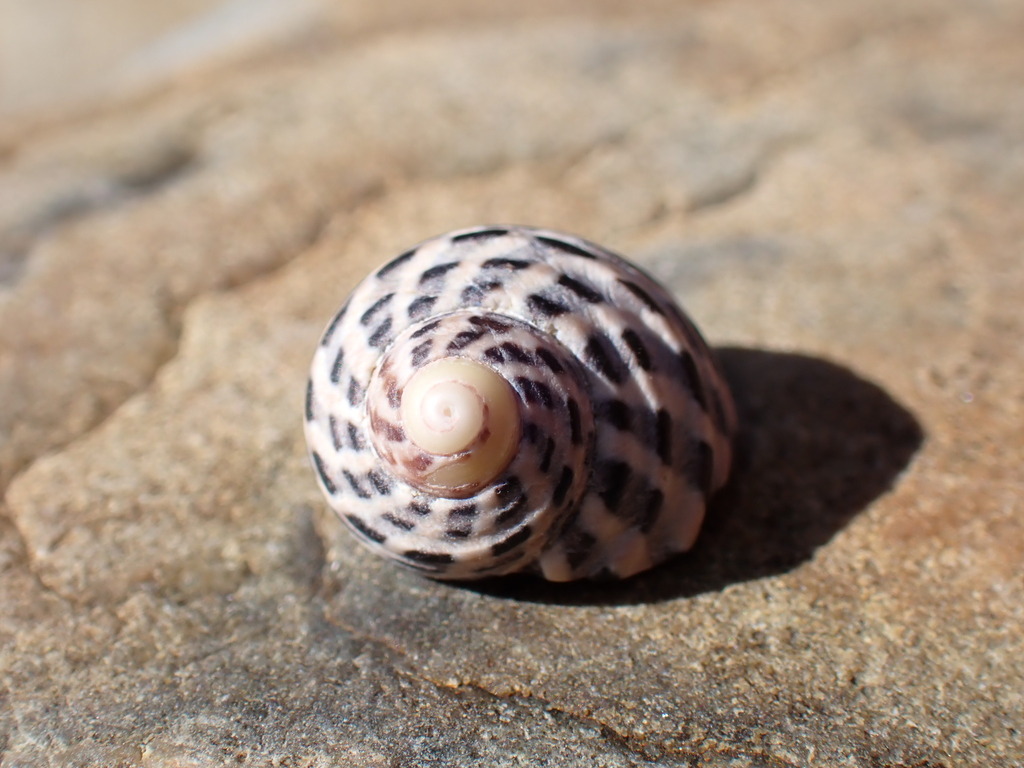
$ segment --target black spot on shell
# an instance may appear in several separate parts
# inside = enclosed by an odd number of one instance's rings
[[[604,301],[603,297],[597,290],[586,284],[567,275],[563,274],[558,280],[558,284],[566,288],[577,296],[590,303],[600,303]]]
[[[521,390],[526,401],[531,404],[541,404],[547,408],[552,408],[554,404],[554,396],[549,386],[543,382],[520,376],[514,378],[515,385]]]
[[[543,347],[539,347],[536,351],[536,354],[553,373],[558,374],[564,373],[564,367],[553,353],[549,350]]]
[[[331,434],[333,447],[337,451],[342,449],[343,445],[337,419],[334,415],[329,415],[329,426]]]
[[[413,366],[419,366],[426,360],[430,353],[432,342],[429,338],[419,344],[412,349],[410,358]]]
[[[416,550],[410,550],[402,553],[402,557],[416,563],[431,564],[435,564],[439,565],[452,563],[453,559],[452,555],[443,553],[432,553]]]
[[[596,254],[578,245],[555,238],[543,236],[537,236],[536,239],[545,245],[561,252],[580,257],[593,260],[599,258]]]
[[[353,377],[349,383],[347,397],[349,404],[354,406],[358,404],[363,394],[363,388]]]
[[[495,289],[501,287],[502,283],[497,281],[483,281],[485,282],[473,283],[465,287],[461,294],[461,301],[463,305],[474,306],[479,305],[482,301],[486,294]]]
[[[434,321],[427,323],[412,333],[410,338],[417,339],[437,329],[441,324],[442,320],[434,320]]]
[[[631,281],[619,279],[619,282],[626,288],[652,311],[660,315],[664,315],[664,310],[644,288]]]
[[[520,493],[518,496],[514,497],[510,504],[496,516],[496,522],[503,525],[519,518],[526,512],[527,506],[527,495]]]
[[[569,414],[571,435],[571,442],[575,445],[579,445],[582,440],[582,434],[581,419],[579,407],[575,399],[569,397],[566,402],[567,408]]]
[[[672,419],[667,410],[662,408],[658,410],[656,417],[656,451],[663,464],[668,465],[671,463],[672,446]]]
[[[552,438],[548,438],[544,450],[539,468],[542,473],[546,473],[550,468],[551,463],[556,446],[555,440]]]
[[[493,346],[488,348],[483,351],[483,356],[492,362],[501,363],[512,361],[525,364],[531,364],[534,362],[532,357],[529,352],[513,342],[506,342],[498,346]]]
[[[321,345],[325,346],[329,345],[336,329],[342,319],[346,314],[350,303],[346,301],[342,308],[336,313],[325,330],[321,338]]]
[[[448,352],[458,351],[463,349],[467,346],[481,338],[486,332],[482,330],[474,330],[472,331],[461,331],[450,341],[446,348]]]
[[[562,539],[567,561],[571,568],[575,569],[584,563],[591,553],[596,542],[596,538],[585,531],[578,529],[574,529]]]
[[[462,233],[454,236],[450,239],[453,244],[502,236],[508,234],[508,230],[501,228],[488,228]]]
[[[472,528],[450,528],[445,530],[444,535],[445,533],[446,538],[455,539],[461,539],[468,538],[472,532]]]
[[[409,511],[418,516],[425,516],[429,515],[431,510],[429,505],[422,502],[414,501],[409,504]]]
[[[500,502],[504,503],[513,498],[522,491],[522,484],[518,477],[514,475],[509,477],[500,484],[495,487],[494,492]]]
[[[366,445],[360,430],[353,423],[349,423],[347,427],[347,432],[350,446],[356,450],[361,450],[365,449]]]
[[[394,293],[389,293],[380,298],[364,312],[360,319],[360,323],[364,326],[368,326],[377,312],[378,312],[390,302],[394,295]]]
[[[632,477],[632,471],[627,463],[615,460],[603,461],[596,469],[595,474],[597,482],[597,493],[611,511],[616,512],[623,497],[626,487]]]
[[[392,319],[389,317],[382,322],[369,338],[368,343],[373,347],[378,349],[384,346],[389,342],[391,337]]]
[[[527,422],[523,428],[523,440],[531,444],[535,444],[542,438],[542,431],[536,423],[532,422]]]
[[[425,296],[419,296],[410,303],[407,309],[407,314],[410,319],[415,320],[420,320],[427,316],[431,310],[438,297],[436,296],[429,295]]]
[[[510,342],[504,342],[500,347],[503,353],[511,360],[520,363],[529,364],[533,364],[533,359],[529,352],[517,344]]]
[[[535,262],[524,260],[502,257],[489,259],[482,264],[482,268],[487,269],[494,269],[498,268],[515,271],[523,270],[531,266]]]
[[[461,262],[455,261],[434,266],[424,271],[420,277],[419,284],[422,286],[428,283],[438,280],[446,275],[450,271],[458,267]]]
[[[502,510],[496,519],[498,523],[505,523],[523,511],[527,502],[527,498],[522,488],[522,484],[518,477],[512,476],[495,488],[495,494]]]
[[[305,415],[306,421],[314,421],[313,405],[314,401],[313,388],[313,384],[311,380],[307,382],[305,398]]]
[[[569,466],[564,466],[562,471],[552,497],[552,500],[555,506],[559,506],[563,503],[568,492],[572,484],[574,477],[573,471]]]
[[[625,329],[622,334],[623,340],[632,353],[638,364],[643,370],[651,370],[652,366],[652,361],[646,346],[637,332],[632,329]]]
[[[566,305],[562,303],[539,294],[532,294],[527,297],[527,304],[531,312],[547,317],[555,317],[569,312],[570,308]]]
[[[408,261],[415,255],[417,249],[412,249],[398,256],[383,266],[377,271],[376,276],[382,278]]]
[[[328,475],[322,458],[315,450],[312,454],[313,461],[316,471],[324,487],[332,497],[336,493],[337,489],[334,483]]]
[[[449,513],[449,518],[470,518],[475,517],[478,513],[478,507],[474,504],[464,504],[452,508]]]
[[[358,496],[365,499],[370,498],[371,494],[359,484],[358,480],[352,473],[347,470],[342,470],[343,475],[353,491]]]
[[[413,522],[402,519],[389,512],[382,514],[382,519],[383,519],[392,525],[402,530],[407,531],[411,530],[416,526]]]
[[[611,382],[617,384],[624,382],[628,371],[617,351],[607,338],[600,334],[592,334],[588,339],[584,351],[585,358],[590,366]]]
[[[506,333],[512,328],[512,324],[493,317],[485,316],[471,316],[469,319],[470,324],[478,327],[487,329],[496,335]]]
[[[332,366],[330,376],[330,381],[334,384],[338,384],[340,381],[344,366],[344,348],[339,348]]]
[[[388,495],[391,490],[391,481],[383,474],[372,469],[367,475],[367,478],[379,495]]]
[[[693,487],[699,490],[706,496],[710,493],[713,476],[713,452],[711,446],[703,440],[698,440],[692,445],[685,469],[687,479]]]
[[[386,536],[365,524],[365,523],[353,515],[346,515],[345,520],[356,530],[368,539],[377,543],[382,543],[386,540]]]
[[[516,532],[507,538],[492,545],[491,550],[494,555],[500,555],[510,551],[528,540],[532,534],[532,530],[529,525],[525,525]]]
[[[632,410],[625,402],[619,399],[611,399],[613,400],[602,401],[596,404],[595,409],[595,415],[617,429],[623,431],[627,431],[632,428],[633,418]]]
[[[679,353],[679,358],[683,373],[687,386],[702,409],[707,411],[707,404],[703,385],[694,358],[688,350],[684,349]]]

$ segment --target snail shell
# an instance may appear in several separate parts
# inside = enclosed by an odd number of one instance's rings
[[[600,576],[628,577],[692,547],[711,495],[726,482],[731,462],[736,411],[721,372],[699,332],[663,288],[626,260],[580,238],[526,227],[470,228],[436,237],[399,256],[362,281],[328,327],[314,356],[306,400],[306,432],[312,463],[329,503],[359,540],[377,552],[435,578],[463,580],[530,570],[554,582]]]

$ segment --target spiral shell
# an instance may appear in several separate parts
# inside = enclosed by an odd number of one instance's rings
[[[471,228],[437,237],[395,258],[361,283],[329,325],[314,356],[306,400],[306,433],[312,464],[329,503],[363,544],[407,566],[438,579],[470,579],[531,570],[554,582],[599,576],[629,577],[693,545],[710,496],[726,482],[731,462],[736,410],[722,375],[701,335],[663,288],[626,260],[576,237],[525,227]]]

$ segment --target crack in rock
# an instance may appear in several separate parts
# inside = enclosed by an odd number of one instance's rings
[[[31,213],[27,218],[6,229],[0,229],[0,288],[9,290],[17,284],[23,273],[35,245],[58,228],[85,217],[113,209],[122,204],[139,200],[169,186],[198,167],[198,157],[191,143],[174,141],[162,145],[159,150],[146,155],[139,161],[108,174],[82,179],[50,200],[40,209]]]

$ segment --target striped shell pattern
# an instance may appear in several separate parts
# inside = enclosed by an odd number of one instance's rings
[[[362,544],[434,579],[471,579],[531,571],[553,581],[633,575],[693,546],[710,496],[726,482],[732,460],[735,408],[719,367],[698,331],[663,288],[626,260],[580,238],[523,226],[467,229],[431,239],[392,260],[361,282],[329,325],[315,353],[306,398],[306,435],[313,467],[329,503]],[[441,408],[426,419],[458,419],[463,403],[471,405],[467,436],[451,439],[446,421],[439,435],[419,437],[419,408]]]

